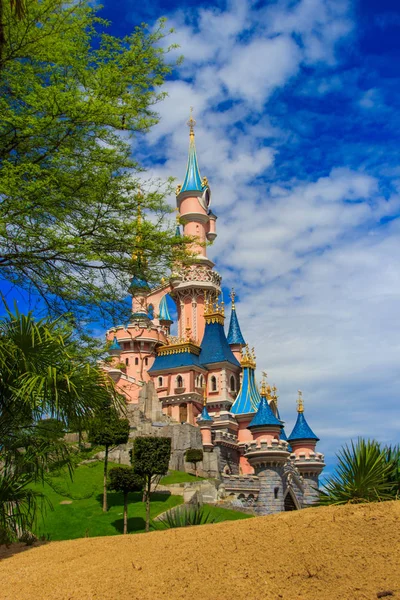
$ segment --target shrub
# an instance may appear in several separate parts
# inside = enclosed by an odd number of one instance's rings
[[[153,522],[153,527],[156,529],[166,529],[171,528],[186,527],[211,523],[215,523],[221,521],[220,517],[216,517],[207,512],[204,506],[199,507],[183,505],[168,511],[159,518],[157,522]]]

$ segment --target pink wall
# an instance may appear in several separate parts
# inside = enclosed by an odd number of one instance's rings
[[[305,453],[308,458],[309,455],[311,451],[311,453],[315,452],[316,442],[314,441],[298,441],[300,442],[291,441],[290,444],[294,453],[295,453],[297,457],[300,453]]]

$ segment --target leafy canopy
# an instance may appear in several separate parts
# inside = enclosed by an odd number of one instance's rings
[[[131,277],[140,277],[149,282],[157,281],[184,252],[185,242],[175,237],[174,228],[166,225],[165,216],[171,209],[164,200],[167,187],[156,182],[139,182],[140,164],[131,154],[131,143],[138,149],[143,135],[159,120],[154,107],[165,95],[160,89],[171,68],[166,59],[164,23],[153,31],[138,26],[128,37],[118,38],[106,33],[107,23],[96,15],[97,8],[86,0],[26,0],[23,13],[17,15],[8,2],[2,2],[4,42],[0,65],[0,249],[0,274],[2,278],[40,296],[50,310],[58,314],[68,311],[85,318],[100,314],[122,320],[130,311],[123,302]],[[139,202],[143,219],[137,219]]]
[[[132,467],[126,466],[121,466],[119,467],[113,467],[109,472],[109,477],[110,481],[109,485],[109,489],[126,494],[132,492],[141,491],[143,488],[143,480],[133,471]]]
[[[89,424],[88,431],[88,441],[95,445],[101,445],[111,447],[127,443],[130,429],[129,420],[125,418],[120,418],[118,412],[111,406],[107,402],[105,405],[98,410],[96,415]]]
[[[171,451],[171,438],[157,437],[139,437],[134,440],[133,450],[131,453],[132,462],[135,473],[147,479],[157,475],[164,475],[168,472],[168,468]]]

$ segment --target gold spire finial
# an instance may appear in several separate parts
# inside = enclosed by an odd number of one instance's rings
[[[277,405],[278,399],[277,393],[277,388],[275,384],[274,384],[272,388],[273,395],[272,396],[273,401],[274,399],[275,405]]]
[[[231,309],[234,310],[235,310],[235,300],[236,294],[234,290],[232,287],[230,296],[231,300]]]
[[[264,371],[262,371],[262,379],[260,387],[261,387],[260,392],[261,397],[267,397],[267,373]]]
[[[206,406],[207,398],[207,387],[205,382],[203,385],[203,406]]]
[[[299,413],[303,413],[304,411],[304,404],[301,390],[298,390],[297,408],[297,412]]]
[[[191,105],[190,110],[190,116],[188,121],[187,122],[188,127],[189,125],[190,132],[190,136],[191,138],[194,137],[194,128],[196,124],[196,122],[194,118],[193,117],[193,108]]]

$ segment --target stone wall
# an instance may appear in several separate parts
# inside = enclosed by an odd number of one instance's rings
[[[238,475],[239,473],[239,462],[240,454],[239,450],[234,449],[227,447],[223,445],[219,445],[214,447],[213,453],[216,454],[218,462],[218,468],[220,473],[224,473]]]

